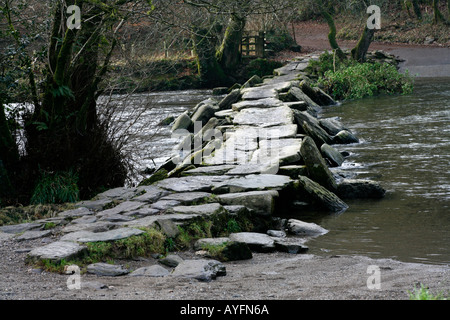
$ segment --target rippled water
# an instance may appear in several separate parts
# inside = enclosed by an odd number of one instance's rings
[[[378,258],[394,258],[402,261],[445,264],[450,262],[450,79],[417,80],[415,93],[405,96],[379,97],[350,102],[325,110],[322,117],[340,117],[344,123],[362,139],[362,143],[339,147],[340,151],[349,151],[352,155],[341,168],[362,178],[371,178],[380,182],[388,191],[386,198],[380,201],[349,201],[350,209],[341,215],[324,217],[316,221],[329,230],[329,234],[309,242],[310,249],[317,253],[324,252],[336,254],[363,254]]]

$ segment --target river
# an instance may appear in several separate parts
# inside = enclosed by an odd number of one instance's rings
[[[336,254],[359,254],[377,258],[393,258],[401,261],[440,264],[450,264],[450,78],[423,79],[417,78],[414,94],[402,96],[384,96],[349,102],[324,110],[322,117],[340,117],[345,124],[361,138],[362,142],[354,145],[342,146],[338,149],[352,153],[342,168],[347,171],[357,173],[359,177],[370,178],[380,182],[388,191],[386,197],[380,201],[347,201],[350,207],[343,215],[323,217],[318,223],[331,232],[308,243],[313,252],[324,252]]]
[[[350,174],[357,174],[359,178],[369,178],[381,182],[388,192],[384,199],[376,201],[347,201],[350,207],[344,214],[322,216],[308,221],[317,223],[329,230],[329,234],[313,239],[307,243],[312,254],[341,255],[363,255],[375,258],[391,258],[402,261],[436,264],[446,264],[450,263],[450,100],[450,79],[417,79],[414,94],[402,96],[382,96],[347,102],[324,110],[321,117],[340,117],[343,123],[360,137],[362,143],[337,147],[342,151],[349,151],[351,155],[340,169]],[[169,116],[176,116],[210,96],[211,92],[207,90],[189,90],[178,92],[162,92],[132,96],[134,110],[144,109],[142,116],[148,119],[148,124],[137,130],[129,149],[139,161],[140,168],[158,166],[168,158],[175,142],[170,136],[170,127],[156,125]]]

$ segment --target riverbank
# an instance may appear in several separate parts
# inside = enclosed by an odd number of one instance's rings
[[[433,294],[450,291],[449,277],[450,273],[448,266],[439,266],[404,263],[388,259],[372,259],[361,256],[333,256],[293,255],[286,253],[256,253],[251,260],[224,263],[228,274],[211,282],[203,282],[173,277],[101,277],[91,274],[81,275],[81,290],[69,290],[67,286],[68,275],[47,272],[40,269],[24,265],[23,261],[29,249],[42,244],[42,240],[31,240],[20,242],[14,240],[0,241],[0,300],[228,300],[399,300],[408,300],[411,292],[422,283],[428,287]],[[367,282],[373,273],[368,273],[369,266],[378,266],[380,271],[381,289],[371,289],[367,288]],[[149,258],[136,261],[123,261],[125,266],[133,268],[158,264],[156,259]],[[196,258],[193,253],[186,252],[178,254],[185,259]]]

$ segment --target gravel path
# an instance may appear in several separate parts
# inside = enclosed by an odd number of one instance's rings
[[[69,290],[67,286],[68,275],[43,272],[24,263],[26,253],[30,248],[42,245],[43,240],[18,242],[14,240],[0,241],[0,299],[13,300],[91,300],[110,300],[114,299],[127,300],[193,300],[306,300],[310,299],[345,300],[370,300],[374,299],[391,300],[409,299],[408,292],[421,283],[427,285],[432,293],[450,292],[450,267],[403,263],[391,260],[375,260],[358,256],[332,256],[320,257],[307,254],[295,255],[281,253],[255,254],[252,260],[225,263],[227,275],[210,282],[182,279],[169,276],[162,278],[121,276],[117,277],[104,277],[88,274],[81,275],[82,290]],[[377,266],[380,273],[380,289],[370,290],[367,285],[369,277],[373,277],[375,273],[368,273],[369,266]],[[155,259],[150,258],[137,261],[123,261],[124,266],[133,269],[158,263]],[[185,258],[194,258],[194,254],[189,252],[179,254]]]

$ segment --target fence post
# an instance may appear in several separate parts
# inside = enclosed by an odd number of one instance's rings
[[[265,33],[263,32],[259,32],[259,36],[257,37],[255,37],[256,55],[258,57],[264,58],[265,54]]]

